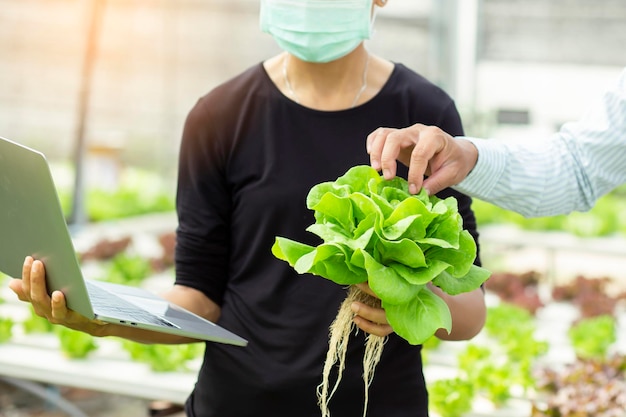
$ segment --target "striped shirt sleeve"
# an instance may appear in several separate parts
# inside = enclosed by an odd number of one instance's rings
[[[469,195],[519,213],[527,217],[549,216],[577,211],[587,211],[595,204],[596,200],[620,185],[626,183],[626,67],[614,86],[606,92],[599,101],[590,107],[586,114],[578,121],[564,124],[559,132],[543,140],[512,141],[461,137],[474,143],[478,150],[478,163],[467,178],[454,188]]]

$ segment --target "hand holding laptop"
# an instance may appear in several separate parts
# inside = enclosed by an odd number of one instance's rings
[[[151,343],[181,343],[199,341],[192,338],[126,326],[109,323],[96,319],[90,319],[72,310],[67,308],[65,296],[62,291],[54,291],[50,296],[47,290],[45,276],[45,268],[44,263],[29,256],[24,261],[21,279],[15,278],[9,282],[9,287],[17,296],[20,300],[31,304],[36,314],[45,318],[52,323],[60,325],[98,337],[115,336],[137,341]],[[184,299],[184,307],[190,311],[200,308],[211,312],[206,319],[216,322],[219,316],[219,307],[195,290],[175,286],[166,296],[173,302],[180,302]]]
[[[79,330],[94,336],[103,336],[104,327],[109,324],[96,319],[90,319],[78,313],[67,308],[64,294],[60,291],[55,291],[50,295],[48,295],[45,278],[45,268],[42,262],[29,256],[25,259],[22,271],[22,275],[21,279],[15,278],[9,282],[9,287],[17,296],[19,300],[30,303],[36,314],[46,319],[54,324],[59,324],[75,330]]]

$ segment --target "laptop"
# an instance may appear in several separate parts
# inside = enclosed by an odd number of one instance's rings
[[[83,276],[72,239],[60,204],[55,184],[45,154],[1,137],[0,138],[0,271],[12,277],[20,277],[24,258],[29,255],[42,261],[46,268],[46,279],[48,291],[61,290],[65,295],[68,307],[86,317],[112,323],[232,345],[247,346],[246,340],[224,328],[167,301],[141,288],[88,279]]]

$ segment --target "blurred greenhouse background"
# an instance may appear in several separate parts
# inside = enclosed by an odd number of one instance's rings
[[[1,136],[41,149],[53,161],[62,199],[70,223],[119,217],[149,211],[165,211],[173,209],[178,149],[184,118],[197,99],[216,85],[279,51],[272,38],[258,30],[259,0],[0,0],[0,132]],[[591,100],[598,98],[605,86],[614,81],[625,64],[626,29],[626,2],[619,0],[391,0],[377,15],[374,37],[368,42],[369,50],[411,67],[444,88],[455,100],[464,120],[466,135],[508,138],[547,137],[566,121],[579,118]],[[537,230],[564,230],[580,236],[598,236],[626,232],[624,191],[617,189],[589,213],[529,220],[478,201],[475,206],[480,224],[511,223]]]
[[[52,163],[65,211],[72,222],[90,221],[100,240],[76,239],[83,261],[105,260],[92,271],[123,282],[170,285],[172,279],[175,217],[173,212],[178,148],[185,117],[198,98],[222,82],[280,51],[270,36],[259,31],[258,18],[259,0],[0,0],[0,136],[43,150]],[[493,311],[478,345],[426,346],[427,370],[435,413],[438,404],[447,407],[447,417],[530,417],[527,398],[541,381],[530,378],[530,364],[560,363],[580,356],[577,343],[601,356],[621,349],[621,357],[611,365],[622,372],[620,398],[625,396],[626,298],[626,187],[621,187],[600,200],[591,212],[529,220],[477,200],[474,204],[480,226],[483,263],[495,272],[487,288],[506,309]],[[454,98],[463,118],[467,135],[504,138],[547,137],[568,120],[577,119],[626,66],[626,0],[390,0],[377,16],[374,37],[366,43],[371,51],[411,67],[445,89]],[[117,355],[112,360],[140,364],[149,355],[154,372],[179,370],[185,382],[166,386],[177,389],[173,398],[154,398],[151,392],[145,400],[166,399],[175,403],[195,380],[196,352],[185,352],[179,364],[161,360],[177,356],[170,351],[148,352],[129,344],[129,357]],[[34,349],[50,364],[63,363],[69,355],[47,359],[56,349],[29,338],[31,316],[15,309],[25,328],[0,315],[0,349]],[[511,376],[517,372],[523,392],[513,397],[523,404],[497,413],[467,413],[475,394],[489,397],[491,412],[511,400]],[[100,221],[154,212],[165,212],[156,229],[134,231],[156,222],[148,215],[145,223],[136,218],[118,223],[95,224]],[[15,301],[0,273],[0,313],[14,313]],[[575,333],[567,333],[576,319],[611,315],[608,327],[597,321]],[[97,353],[83,352],[109,361],[106,341]],[[441,378],[460,368],[467,380]],[[595,394],[600,389],[586,379],[580,386]],[[4,417],[2,400],[10,397],[0,384],[0,417]],[[494,371],[499,353],[511,360]],[[67,368],[91,366],[88,362],[69,362]],[[578,378],[599,373],[574,370]],[[149,373],[145,380],[157,385],[160,379]],[[143,375],[140,367],[123,376]],[[509,310],[506,301],[526,310]],[[579,403],[588,400],[572,390]],[[136,248],[148,244],[146,254]]]
[[[72,153],[80,119],[80,101],[90,29],[97,25],[93,53],[93,71],[88,87],[85,138],[90,145],[122,146],[124,160],[171,173],[184,116],[197,98],[217,84],[278,51],[272,39],[258,29],[258,0],[0,0],[0,108],[0,131],[3,136],[43,148],[51,157],[66,158]],[[464,112],[468,134],[493,134],[513,123],[517,130],[551,131],[562,122],[579,116],[587,100],[611,80],[624,63],[626,4],[620,0],[555,0],[548,2],[541,0],[393,0],[378,14],[375,37],[369,42],[371,51],[404,63],[446,88]]]
[[[222,81],[277,52],[274,41],[258,29],[258,0],[0,0],[0,127],[0,135],[41,149],[54,159],[72,159],[78,135],[83,136],[89,151],[105,147],[118,152],[125,163],[155,169],[170,178],[174,175],[178,143],[185,115],[197,98]],[[393,0],[378,14],[375,37],[368,43],[371,50],[413,68],[445,88],[458,101],[469,135],[498,135],[515,136],[529,132],[549,133],[566,120],[579,117],[589,99],[597,95],[624,65],[626,2],[619,0],[462,0]],[[87,54],[90,30],[96,28],[91,54]],[[92,73],[86,72],[85,58],[91,58]]]

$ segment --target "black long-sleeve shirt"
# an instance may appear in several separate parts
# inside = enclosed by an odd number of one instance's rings
[[[328,345],[329,326],[346,294],[345,289],[321,277],[297,274],[291,267],[270,253],[276,235],[314,245],[318,244],[317,237],[304,230],[314,222],[313,212],[306,208],[305,199],[310,188],[317,183],[334,180],[355,165],[370,164],[364,143],[367,135],[377,127],[405,127],[418,122],[438,126],[453,135],[464,134],[454,102],[443,91],[401,64],[396,64],[390,79],[375,97],[356,108],[338,111],[319,111],[301,106],[282,95],[260,64],[221,85],[199,100],[186,120],[180,154],[177,205],[179,220],[176,257],[177,283],[198,289],[221,306],[220,325],[246,338],[250,344],[244,348],[209,342],[196,386],[185,407],[190,417],[237,417],[267,415],[274,417],[316,417],[320,415],[316,394]],[[428,416],[427,397],[419,346],[412,346],[395,335],[390,335],[370,388],[369,416]],[[364,399],[364,386],[362,378],[363,331],[350,340],[346,369],[338,390],[330,401],[331,416],[343,417],[361,416]],[[455,195],[466,227],[477,238],[470,197],[446,189],[440,196]]]

